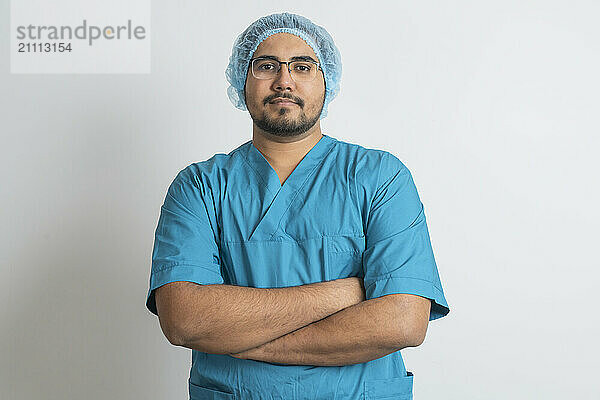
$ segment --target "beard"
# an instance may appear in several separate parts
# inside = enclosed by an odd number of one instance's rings
[[[276,117],[272,117],[268,111],[264,110],[260,116],[254,116],[250,114],[255,124],[264,131],[275,136],[284,137],[291,137],[300,135],[306,132],[315,125],[319,118],[324,104],[324,100],[319,110],[316,114],[309,118],[301,107],[297,117],[291,116],[297,112],[287,107],[280,107],[275,111]]]

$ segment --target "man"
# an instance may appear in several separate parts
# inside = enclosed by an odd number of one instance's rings
[[[412,398],[413,373],[406,371],[399,349],[418,346],[424,341],[429,320],[440,318],[449,313],[431,247],[424,211],[408,168],[391,153],[343,142],[321,132],[320,121],[327,113],[327,104],[338,94],[341,69],[340,54],[327,31],[302,16],[286,13],[268,15],[254,22],[237,38],[226,74],[231,85],[228,95],[236,107],[248,110],[253,121],[253,138],[228,154],[217,154],[208,160],[189,165],[178,174],[168,189],[156,231],[147,308],[159,316],[160,326],[171,344],[193,349],[189,385],[190,399],[315,399]]]

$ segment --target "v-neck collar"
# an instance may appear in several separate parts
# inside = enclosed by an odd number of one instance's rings
[[[330,149],[336,140],[328,135],[323,134],[321,138],[309,151],[302,159],[282,185],[276,172],[260,151],[254,145],[252,141],[247,142],[246,158],[257,173],[263,180],[268,190],[273,194],[277,194],[282,188],[289,187],[288,189],[294,192],[300,188],[307,177],[320,162]]]
[[[268,190],[260,194],[262,206],[260,221],[254,221],[255,225],[247,240],[259,241],[264,240],[271,240],[275,237],[281,220],[289,208],[300,189],[305,185],[307,180],[323,161],[326,155],[330,152],[337,140],[325,134],[302,159],[282,185],[276,172],[257,148],[253,145],[252,140],[246,143],[246,151],[242,152],[251,167]]]

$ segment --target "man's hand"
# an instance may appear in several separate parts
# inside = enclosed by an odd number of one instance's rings
[[[343,282],[347,286],[348,290],[342,293],[345,295],[349,296],[349,301],[354,305],[358,304],[366,300],[366,296],[363,279],[358,277],[349,277],[336,280],[341,283]],[[228,354],[233,357],[240,359],[261,359],[261,355],[264,355],[262,351],[268,343],[240,352]]]
[[[391,294],[361,302],[274,340],[257,347],[231,355],[236,358],[288,365],[341,366],[367,362],[377,359],[404,348],[420,346],[424,338],[423,321],[428,321],[431,300],[417,295],[407,294]]]

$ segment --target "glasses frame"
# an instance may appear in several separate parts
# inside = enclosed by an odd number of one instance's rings
[[[250,59],[249,63],[249,67],[251,71],[253,77],[260,80],[266,80],[274,78],[260,78],[255,75],[254,72],[253,64],[255,60],[268,60],[273,61],[279,64],[279,68],[274,76],[277,76],[281,70],[281,64],[285,64],[291,77],[295,81],[292,76],[292,72],[290,68],[290,63],[297,62],[308,62],[313,64],[317,66],[317,70],[321,70],[324,74],[324,72],[319,62],[314,61],[310,60],[300,60],[284,61],[280,61],[270,57],[259,56],[255,58]],[[313,82],[317,75],[316,73],[314,79],[307,81],[300,81],[303,82]]]

